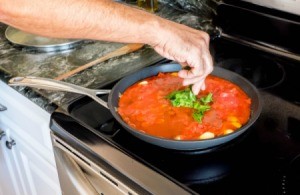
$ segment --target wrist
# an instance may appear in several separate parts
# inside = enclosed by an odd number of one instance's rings
[[[163,19],[157,16],[153,16],[147,21],[143,24],[141,28],[142,28],[140,35],[141,35],[142,42],[151,46],[154,47],[162,42],[163,40],[162,38],[164,33],[165,19]]]

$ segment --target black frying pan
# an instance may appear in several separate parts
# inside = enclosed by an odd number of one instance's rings
[[[149,143],[169,149],[182,150],[199,150],[211,148],[228,142],[236,138],[245,132],[258,118],[261,112],[261,102],[258,91],[248,80],[237,74],[228,70],[218,67],[214,67],[212,74],[230,81],[241,87],[252,100],[251,109],[251,116],[247,124],[246,124],[234,132],[230,134],[210,139],[185,141],[186,140],[174,140],[161,138],[146,134],[129,126],[122,119],[117,111],[119,99],[119,95],[123,93],[128,87],[141,80],[156,75],[160,72],[178,72],[182,67],[178,64],[165,64],[163,65],[153,66],[145,68],[121,79],[113,88],[112,90],[93,90],[62,82],[49,79],[30,77],[17,77],[10,80],[10,85],[17,85],[28,86],[52,90],[59,90],[73,92],[89,96],[102,105],[109,108],[114,117],[126,130],[138,138]],[[96,96],[103,93],[109,93],[108,104]]]

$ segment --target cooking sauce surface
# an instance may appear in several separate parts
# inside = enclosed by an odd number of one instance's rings
[[[250,119],[250,110],[251,100],[243,90],[238,86],[231,82],[215,76],[209,75],[205,80],[206,89],[198,94],[197,98],[201,98],[209,93],[213,93],[213,102],[210,103],[211,109],[205,113],[202,122],[198,122],[192,117],[194,110],[193,108],[178,107],[174,107],[166,96],[176,90],[181,90],[187,88],[182,85],[182,78],[178,77],[176,73],[160,73],[156,76],[147,78],[127,88],[120,98],[118,112],[126,123],[133,128],[144,133],[163,138],[181,140],[192,140],[207,139],[231,133],[243,126]]]

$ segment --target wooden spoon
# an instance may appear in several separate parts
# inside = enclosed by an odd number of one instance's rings
[[[75,69],[61,75],[53,79],[58,80],[62,80],[67,78],[81,71],[91,67],[92,66],[98,64],[114,57],[116,57],[124,55],[130,53],[139,49],[143,47],[145,45],[143,44],[138,43],[134,43],[132,44],[128,44],[120,48],[105,55],[97,59],[79,67]]]

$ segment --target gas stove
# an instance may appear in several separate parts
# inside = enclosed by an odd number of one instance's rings
[[[250,26],[240,26],[240,29],[231,27],[225,16],[219,25],[223,31],[219,39],[212,40],[211,49],[216,65],[235,72],[243,76],[258,88],[263,104],[262,113],[256,122],[247,132],[230,142],[220,146],[203,150],[181,151],[162,148],[145,142],[135,137],[122,128],[111,114],[109,110],[87,97],[82,97],[71,103],[66,111],[58,110],[51,115],[51,127],[55,143],[71,149],[63,149],[92,166],[101,165],[103,170],[113,176],[108,176],[102,172],[106,179],[118,187],[125,185],[129,189],[134,189],[126,194],[133,194],[138,191],[142,194],[169,194],[180,193],[209,195],[220,194],[263,194],[267,195],[280,194],[300,194],[299,184],[300,180],[300,98],[298,94],[300,79],[298,75],[300,68],[299,51],[295,45],[286,43],[282,45],[279,41],[269,41],[258,33],[251,32],[241,33]],[[225,8],[221,8],[220,15],[224,16],[225,12],[230,11],[230,17],[234,14],[231,8],[238,5],[225,5]],[[290,21],[276,11],[275,24],[278,18]],[[245,20],[258,10],[244,15]],[[262,16],[258,13],[257,18],[262,17],[262,21],[268,12],[266,11]],[[100,88],[111,89],[115,83]],[[300,28],[300,23],[294,20],[292,24],[298,24],[298,31]],[[239,15],[241,10],[248,12],[245,7],[238,9]],[[107,94],[99,97],[107,101]],[[256,38],[248,35],[252,33]]]

